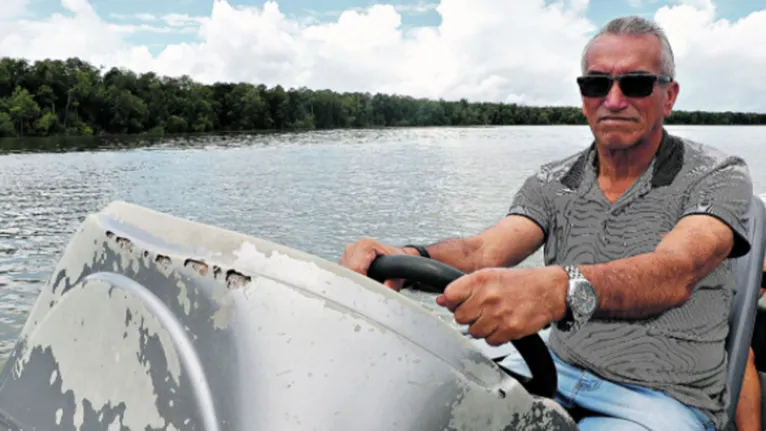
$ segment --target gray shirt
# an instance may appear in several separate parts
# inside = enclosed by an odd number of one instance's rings
[[[725,154],[711,147],[674,136],[663,130],[663,142],[646,172],[612,205],[607,201],[597,183],[597,162],[595,145],[569,157],[542,166],[538,172],[527,179],[514,198],[508,213],[525,216],[536,222],[545,233],[544,255],[545,265],[596,264],[651,252],[682,217],[692,214],[709,214],[725,222],[734,231],[735,243],[730,257],[739,257],[751,249],[746,236],[746,217],[753,191],[747,165],[741,158]],[[640,385],[665,392],[683,403],[706,411],[720,428],[730,397],[725,387],[727,362],[725,343],[729,328],[728,320],[735,283],[732,262],[727,259],[698,284],[687,302],[648,320],[616,320],[594,319],[579,329],[566,330],[553,324],[550,340],[550,348],[566,362],[583,368],[614,382]]]

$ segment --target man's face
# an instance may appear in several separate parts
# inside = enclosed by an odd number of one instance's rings
[[[599,144],[615,150],[629,148],[661,126],[664,118],[669,115],[675,102],[679,89],[677,82],[665,84],[656,83],[652,85],[652,92],[648,96],[638,97],[629,93],[627,98],[616,81],[605,96],[582,97],[583,111]],[[654,35],[631,36],[606,34],[599,37],[593,42],[586,55],[588,67],[585,75],[616,75],[642,73],[660,75],[661,57],[661,43]]]

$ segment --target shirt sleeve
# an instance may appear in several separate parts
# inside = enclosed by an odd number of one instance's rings
[[[697,214],[709,215],[717,218],[729,226],[734,233],[734,244],[729,257],[733,258],[740,257],[748,253],[751,247],[748,237],[748,216],[753,194],[753,185],[746,162],[741,158],[730,155],[694,183],[688,191],[683,209],[682,217]]]
[[[515,215],[527,217],[540,226],[546,238],[548,237],[550,226],[551,225],[550,218],[551,213],[548,203],[545,198],[544,189],[544,174],[540,172],[528,177],[523,184],[514,197],[506,216]]]

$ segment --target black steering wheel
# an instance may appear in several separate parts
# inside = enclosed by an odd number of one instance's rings
[[[451,282],[464,275],[464,273],[452,267],[437,261],[423,257],[404,254],[379,256],[371,263],[367,272],[367,276],[381,283],[390,279],[402,279],[427,285],[420,289],[435,293],[441,293]],[[515,377],[529,393],[553,399],[557,389],[557,374],[553,360],[547,347],[538,334],[532,334],[520,339],[511,341],[528,366],[532,375],[532,379],[512,373]]]

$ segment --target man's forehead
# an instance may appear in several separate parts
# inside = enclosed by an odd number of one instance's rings
[[[586,56],[589,71],[596,71],[614,73],[622,73],[632,71],[651,71],[658,68],[661,62],[661,43],[654,35],[620,35],[604,34],[594,40],[588,49]]]

